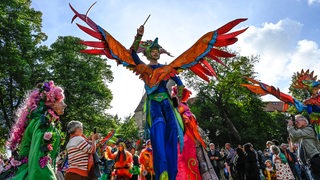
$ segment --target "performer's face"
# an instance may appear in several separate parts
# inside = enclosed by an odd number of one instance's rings
[[[59,115],[63,115],[64,113],[64,109],[68,106],[63,102],[65,101],[61,101],[59,102],[55,102],[53,105],[53,110]]]
[[[133,148],[131,150],[131,154],[134,155],[136,150]]]
[[[154,60],[158,60],[160,58],[160,54],[158,49],[152,49],[150,53],[151,59]]]
[[[121,145],[119,145],[118,149],[120,150],[118,151],[123,151],[124,149],[125,148]]]
[[[150,148],[152,147],[151,142],[148,142],[147,146],[145,147]]]

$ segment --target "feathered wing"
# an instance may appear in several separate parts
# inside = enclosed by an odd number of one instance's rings
[[[229,53],[219,49],[221,47],[225,47],[229,45],[234,44],[237,40],[237,36],[247,30],[247,28],[243,29],[230,33],[228,33],[231,29],[240,23],[246,20],[245,18],[241,19],[237,19],[228,23],[225,25],[214,31],[209,32],[204,35],[191,47],[179,56],[172,62],[168,65],[164,66],[163,68],[159,68],[155,70],[153,78],[151,80],[151,85],[159,83],[161,80],[170,78],[173,75],[183,70],[189,69],[205,81],[209,81],[209,77],[216,76],[216,72],[208,62],[207,60],[213,60],[223,65],[226,65],[218,58],[221,57],[227,58],[230,57],[234,57],[235,55]]]
[[[110,59],[116,60],[118,64],[121,64],[129,69],[134,71],[151,88],[157,86],[162,80],[166,80],[183,70],[189,69],[203,79],[209,81],[209,76],[216,76],[216,72],[206,60],[213,60],[224,65],[222,61],[217,57],[232,57],[236,55],[217,49],[220,47],[224,47],[235,43],[237,40],[236,36],[244,32],[247,28],[230,33],[227,33],[234,27],[247,19],[237,19],[228,23],[216,30],[207,33],[203,36],[190,48],[182,54],[171,63],[160,68],[154,70],[150,67],[146,65],[141,61],[137,62],[132,58],[133,54],[107,32],[85,15],[79,13],[69,4],[75,15],[72,20],[79,18],[85,22],[90,28],[77,24],[78,27],[85,32],[98,40],[99,41],[84,41],[81,43],[89,47],[93,47],[93,49],[85,49],[80,52],[97,55],[104,55]]]
[[[277,90],[274,86],[270,86],[266,84],[262,83],[251,78],[245,77],[245,78],[253,84],[241,84],[241,86],[245,87],[252,92],[259,95],[263,96],[269,94],[274,96],[285,103],[285,106],[283,107],[283,111],[286,111],[290,105],[298,106],[298,102],[291,96],[280,91],[278,87]]]
[[[69,4],[70,7],[75,14],[72,19],[72,23],[76,18],[78,18],[85,22],[90,28],[81,25],[77,23],[77,26],[83,31],[93,37],[97,39],[97,41],[86,41],[80,42],[88,47],[92,47],[92,49],[87,49],[80,51],[88,54],[99,55],[105,55],[109,59],[116,60],[118,64],[122,64],[125,67],[141,75],[140,77],[146,72],[150,72],[150,68],[141,61],[139,62],[135,62],[131,55],[131,51],[126,48],[119,42],[110,34],[105,30],[98,25],[85,15],[79,13]]]
[[[213,60],[223,65],[224,65],[222,61],[217,57],[223,57],[227,58],[230,57],[234,57],[235,55],[229,53],[218,49],[218,48],[227,46],[235,43],[237,40],[236,36],[242,33],[247,30],[247,28],[230,33],[228,33],[231,29],[240,23],[247,19],[237,19],[230,22],[225,25],[214,31],[209,32],[204,35],[190,48],[173,61],[170,65],[171,66],[176,69],[189,69],[203,79],[209,82],[209,76],[217,76],[214,70],[207,61],[207,59]]]

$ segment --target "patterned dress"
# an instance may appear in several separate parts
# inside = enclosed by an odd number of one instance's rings
[[[279,155],[274,155],[273,160],[274,163],[276,168],[276,175],[278,180],[294,180],[295,178],[285,157],[284,154],[280,153]]]

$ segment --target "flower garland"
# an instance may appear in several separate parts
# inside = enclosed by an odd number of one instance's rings
[[[49,155],[50,153],[53,149],[54,140],[53,137],[55,133],[50,131],[46,131],[43,136],[43,142],[40,148],[40,150],[45,154],[39,160],[39,164],[41,168],[44,168],[48,163],[52,163],[52,160],[50,156]],[[46,117],[47,121],[52,122],[48,124],[51,124],[57,120],[52,116],[49,116],[49,117]],[[51,113],[48,110],[49,114]],[[53,110],[52,112],[54,113]]]

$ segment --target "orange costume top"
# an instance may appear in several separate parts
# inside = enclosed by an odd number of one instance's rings
[[[146,175],[148,174],[153,175],[155,174],[153,166],[153,157],[152,150],[149,150],[146,148],[141,151],[139,161],[141,165],[141,180],[144,180]]]
[[[110,147],[107,147],[106,150],[106,156],[110,159],[116,160],[115,161],[115,172],[117,176],[122,176],[131,177],[132,175],[129,171],[132,166],[133,161],[131,153],[125,150],[122,150],[125,152],[119,154],[119,158],[118,155],[119,151],[112,153]],[[125,158],[124,156],[125,154]]]

